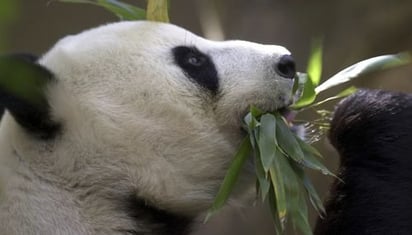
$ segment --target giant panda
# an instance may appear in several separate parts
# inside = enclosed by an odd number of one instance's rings
[[[77,35],[64,37],[50,50],[39,58],[25,54],[2,56],[0,60],[0,103],[6,110],[0,124],[0,234],[15,235],[51,235],[144,234],[149,235],[190,234],[194,224],[211,205],[232,158],[245,134],[242,128],[242,121],[250,106],[254,105],[265,111],[276,111],[290,105],[295,65],[289,51],[282,46],[266,45],[243,41],[209,41],[172,24],[139,21],[115,23],[91,29]],[[253,171],[245,169],[229,203],[233,205],[242,205],[244,196],[254,182]],[[10,80],[26,85],[22,88]]]
[[[378,90],[362,90],[343,101],[337,107],[331,125],[329,137],[331,142],[339,152],[341,161],[337,176],[339,177],[332,186],[326,205],[326,216],[322,219],[318,219],[314,235],[403,235],[412,234],[412,164],[412,94]]]

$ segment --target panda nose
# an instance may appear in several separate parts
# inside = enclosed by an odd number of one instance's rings
[[[282,56],[281,56],[275,67],[276,72],[281,76],[286,78],[293,79],[295,76],[296,72],[296,68],[294,60],[292,56],[290,55],[284,55]]]

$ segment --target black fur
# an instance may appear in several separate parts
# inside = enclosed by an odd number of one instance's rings
[[[214,64],[210,57],[203,53],[198,50],[197,48],[193,47],[180,46],[173,49],[173,54],[175,61],[175,63],[181,67],[187,76],[193,80],[203,88],[205,88],[215,94],[217,93],[219,87],[219,83],[218,74]]]
[[[48,84],[54,80],[52,73],[37,63],[37,59],[35,56],[23,54],[4,56],[0,57],[0,103],[3,108],[7,109],[21,126],[30,133],[39,138],[44,139],[49,139],[54,137],[60,129],[60,125],[51,120],[50,110],[45,93],[45,89]]]
[[[292,79],[295,77],[296,73],[296,66],[293,57],[290,55],[283,55],[279,60],[275,68],[279,75],[283,76],[283,77]]]
[[[363,90],[343,101],[338,107],[334,115],[329,136],[331,142],[339,152],[341,159],[338,177],[343,181],[336,180],[332,188],[326,207],[327,215],[325,219],[319,219],[315,229],[315,235],[388,235],[395,234],[400,235],[412,234],[412,95],[393,92]]]

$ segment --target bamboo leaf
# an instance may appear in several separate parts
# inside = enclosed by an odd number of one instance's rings
[[[333,173],[328,170],[317,158],[321,158],[321,154],[314,148],[300,139],[298,138],[297,137],[297,141],[301,148],[305,157],[301,163],[306,167],[315,170],[320,171],[322,174],[336,177]]]
[[[305,167],[318,171],[325,175],[329,175],[335,177],[336,177],[333,173],[328,170],[312,153],[306,152],[304,153],[305,157],[302,163]]]
[[[352,86],[348,88],[339,93],[335,96],[330,97],[316,103],[311,106],[313,107],[318,106],[323,104],[327,102],[339,99],[346,97],[354,93],[358,90],[356,87]]]
[[[276,117],[271,114],[263,114],[260,120],[261,126],[259,133],[258,146],[259,146],[260,158],[264,171],[267,173],[275,157],[275,146],[277,145],[276,136]]]
[[[251,144],[253,149],[256,150],[257,148],[257,146],[255,136],[258,136],[258,132],[257,127],[260,126],[260,123],[252,113],[253,112],[250,112],[245,116],[244,121],[246,125],[245,129],[247,130],[249,138],[249,140]]]
[[[304,159],[304,155],[301,149],[296,137],[295,136],[290,130],[283,119],[278,113],[276,116],[277,121],[276,122],[276,126],[277,130],[276,135],[278,146],[290,157],[295,161],[299,163]]]
[[[283,226],[284,221],[281,221],[281,220],[278,215],[278,210],[276,202],[276,196],[274,190],[273,185],[271,185],[269,193],[268,202],[272,217],[273,217],[274,227],[275,225],[275,230],[276,234],[282,234],[282,233],[284,230],[284,224]]]
[[[308,74],[304,73],[297,72],[295,78],[294,77],[294,82],[293,86],[292,93],[296,101],[297,100],[301,97],[301,96],[303,93],[304,86],[307,79],[307,75]]]
[[[259,190],[257,191],[262,200],[264,202],[269,190],[270,184],[269,180],[267,178],[267,170],[265,170],[262,164],[261,155],[260,151],[261,148],[258,143],[260,134],[260,130],[259,128],[261,125],[257,118],[261,113],[257,108],[251,107],[251,112],[245,117],[245,121],[247,125],[247,129],[249,134],[249,140],[253,149],[254,154],[255,170],[257,178],[257,187]]]
[[[316,95],[323,91],[335,86],[342,84],[351,80],[355,78],[371,72],[394,67],[406,64],[411,62],[411,56],[407,53],[399,53],[401,54],[386,55],[370,58],[357,63],[339,72],[323,83],[315,88]]]
[[[307,73],[309,78],[314,86],[316,86],[320,83],[322,71],[322,56],[323,52],[322,45],[322,40],[318,39],[313,41],[309,60],[307,68]]]
[[[324,216],[326,212],[322,201],[316,191],[313,185],[310,180],[306,174],[304,174],[304,176],[303,180],[304,186],[307,191],[311,203],[321,217],[323,217]]]
[[[299,109],[309,105],[313,103],[316,98],[315,87],[311,79],[308,78],[306,74],[297,75],[301,77],[298,79],[304,81],[303,92],[299,99],[290,107],[294,109]]]
[[[168,0],[148,0],[147,11],[147,20],[163,22],[169,22],[168,9]]]
[[[307,220],[308,214],[306,203],[302,189],[302,183],[300,179],[297,175],[293,167],[296,163],[288,157],[280,152],[281,157],[279,157],[276,159],[279,163],[280,168],[281,166],[283,180],[286,193],[286,199],[288,215],[287,217],[292,223],[295,226],[304,234],[312,234],[311,229]]]
[[[254,106],[251,106],[250,111],[251,114],[256,118],[260,117],[263,113],[263,111],[258,108]]]
[[[281,153],[276,148],[277,152],[277,158],[273,163],[274,164],[270,167],[270,171],[271,183],[275,193],[275,197],[277,209],[278,217],[283,229],[283,222],[281,222],[286,220],[287,212],[287,201],[285,189],[285,183],[283,180],[283,173],[282,168],[280,165],[281,160],[278,159],[283,157]]]
[[[256,174],[258,181],[259,189],[258,194],[259,192],[262,201],[265,201],[266,197],[268,194],[270,187],[270,182],[268,178],[267,179],[268,174],[265,171],[262,164],[260,159],[259,158],[259,154],[255,148],[255,166]]]
[[[308,221],[308,217],[306,201],[305,200],[304,195],[300,190],[296,200],[293,204],[295,209],[291,211],[291,217],[293,218],[292,222],[294,226],[294,227],[296,231],[296,227],[300,230],[303,235],[311,235],[313,234],[310,226]]]
[[[300,179],[302,181],[307,193],[309,197],[309,199],[312,205],[321,217],[322,217],[326,214],[322,201],[316,191],[308,176],[305,173],[302,167],[298,166],[293,166],[294,170],[296,174]]]
[[[308,63],[307,70],[307,74],[297,73],[297,77],[295,80],[293,91],[294,97],[296,101],[292,107],[296,109],[302,108],[311,104],[315,101],[316,97],[315,88],[319,83],[321,79],[322,69],[322,44],[321,40],[316,40],[312,43],[312,47]]]
[[[252,130],[256,128],[259,123],[255,117],[250,113],[249,113],[245,116],[244,121],[245,122],[247,126],[247,129],[250,133],[250,130]]]
[[[99,6],[113,13],[122,20],[141,20],[146,18],[146,12],[145,10],[132,5],[120,1],[114,0],[59,0],[60,2],[73,3],[91,4],[94,5]]]
[[[301,148],[304,153],[304,154],[309,153],[319,158],[323,158],[320,152],[315,148],[301,139],[300,138],[296,138]]]
[[[225,204],[229,197],[230,193],[235,185],[242,167],[244,164],[251,151],[251,145],[248,139],[249,138],[245,138],[241,144],[240,148],[234,158],[229,168],[225,177],[212,206],[209,210],[205,218],[205,222]]]

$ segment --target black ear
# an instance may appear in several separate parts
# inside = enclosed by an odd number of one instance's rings
[[[59,129],[59,124],[51,119],[50,110],[46,95],[46,86],[55,80],[53,74],[44,67],[37,63],[37,57],[25,54],[14,55],[0,56],[0,105],[11,113],[15,119],[25,130],[39,138],[44,139],[49,139],[55,136]]]

